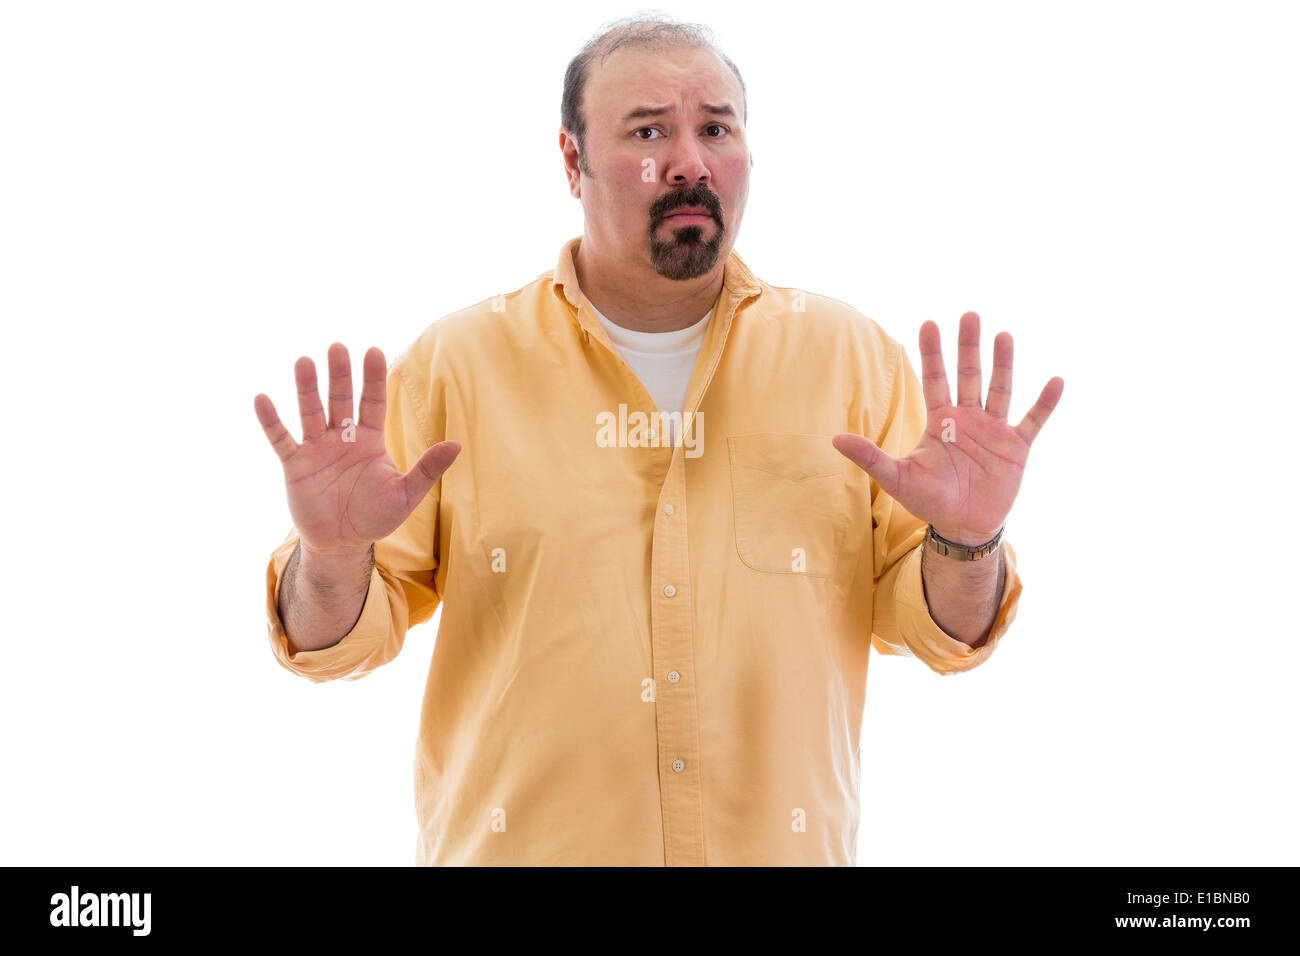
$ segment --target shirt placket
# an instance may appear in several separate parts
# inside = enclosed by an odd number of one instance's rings
[[[703,826],[702,773],[694,632],[694,595],[690,572],[686,475],[685,432],[695,424],[683,416],[683,441],[676,443],[657,507],[652,542],[651,577],[651,647],[655,678],[660,790],[666,866],[703,866],[707,863]],[[707,357],[699,387],[694,386],[686,404],[694,417],[719,363],[735,313],[748,295],[756,294],[757,288],[728,289],[724,296],[726,307],[714,313],[721,320],[718,328],[706,338]]]
[[[660,797],[665,866],[704,866],[706,859],[703,825],[702,774],[694,643],[694,596],[690,578],[685,445],[687,418],[683,415],[683,440],[676,443],[658,501],[652,535],[651,576],[651,658],[654,678]],[[722,297],[726,307],[713,312],[721,326],[706,333],[704,348],[708,350],[704,373],[697,388],[694,381],[686,405],[694,416],[717,367],[734,316],[745,300],[759,293],[758,287],[739,282],[737,287],[726,287]],[[581,325],[616,355],[587,309],[576,304]]]
[[[659,778],[666,865],[705,865],[702,811],[701,770],[692,611],[694,599],[690,580],[686,501],[685,458],[680,443],[675,449],[658,504],[652,542],[651,581],[651,653],[655,674],[655,711],[658,742]]]

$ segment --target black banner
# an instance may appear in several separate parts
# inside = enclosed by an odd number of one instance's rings
[[[438,870],[293,868],[59,868],[7,868],[3,910],[5,927],[22,935],[71,936],[93,945],[112,940],[146,946],[149,940],[220,942],[372,942],[398,932],[437,946],[457,925],[548,933],[566,927],[584,937],[596,923],[621,922],[634,934],[655,933],[655,922],[716,928],[722,934],[785,931],[807,934],[856,934],[865,944],[902,934],[919,942],[941,936],[963,941],[1131,939],[1180,947],[1203,940],[1230,947],[1287,933],[1294,920],[1286,915],[1296,883],[1296,868],[864,868],[843,872],[763,868],[611,871],[579,868]]]

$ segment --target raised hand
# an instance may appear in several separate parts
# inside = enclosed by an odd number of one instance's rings
[[[262,393],[255,396],[255,409],[266,436],[282,462],[290,511],[303,548],[319,555],[344,556],[367,552],[373,543],[391,534],[413,511],[461,451],[457,441],[443,441],[430,447],[406,475],[398,472],[385,446],[386,368],[383,352],[371,347],[364,356],[364,380],[358,417],[354,420],[350,357],[344,345],[335,342],[329,349],[329,421],[319,396],[315,364],[305,355],[296,362],[295,373],[303,434],[302,443],[296,443],[281,421],[270,398]]]
[[[930,320],[922,325],[919,336],[923,391],[928,411],[925,432],[915,448],[903,459],[894,459],[865,437],[843,432],[832,439],[834,447],[868,473],[882,489],[915,516],[932,524],[938,535],[961,544],[974,545],[989,541],[1002,527],[1019,490],[1030,446],[1060,399],[1065,384],[1060,376],[1050,379],[1025,417],[1014,428],[1007,423],[1011,392],[1013,349],[1012,336],[1002,331],[994,341],[994,365],[986,404],[982,406],[979,315],[970,311],[961,317],[958,340],[957,405],[952,404],[942,355],[938,325]]]

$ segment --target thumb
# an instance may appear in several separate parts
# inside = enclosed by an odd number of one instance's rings
[[[899,484],[899,461],[884,452],[870,440],[862,436],[849,433],[840,433],[833,437],[832,443],[835,448],[865,471],[881,488],[887,494],[894,498]]]
[[[412,509],[421,502],[433,486],[452,463],[462,449],[459,443],[453,440],[448,440],[436,444],[427,449],[418,461],[403,477],[408,502]]]

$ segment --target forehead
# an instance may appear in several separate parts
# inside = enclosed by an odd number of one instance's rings
[[[740,85],[735,75],[716,53],[706,48],[659,46],[632,46],[620,48],[606,58],[594,61],[588,77],[583,99],[584,112],[590,125],[617,123],[630,111],[637,108],[671,106],[680,109],[694,110],[699,104],[730,105],[740,120],[744,111]]]

